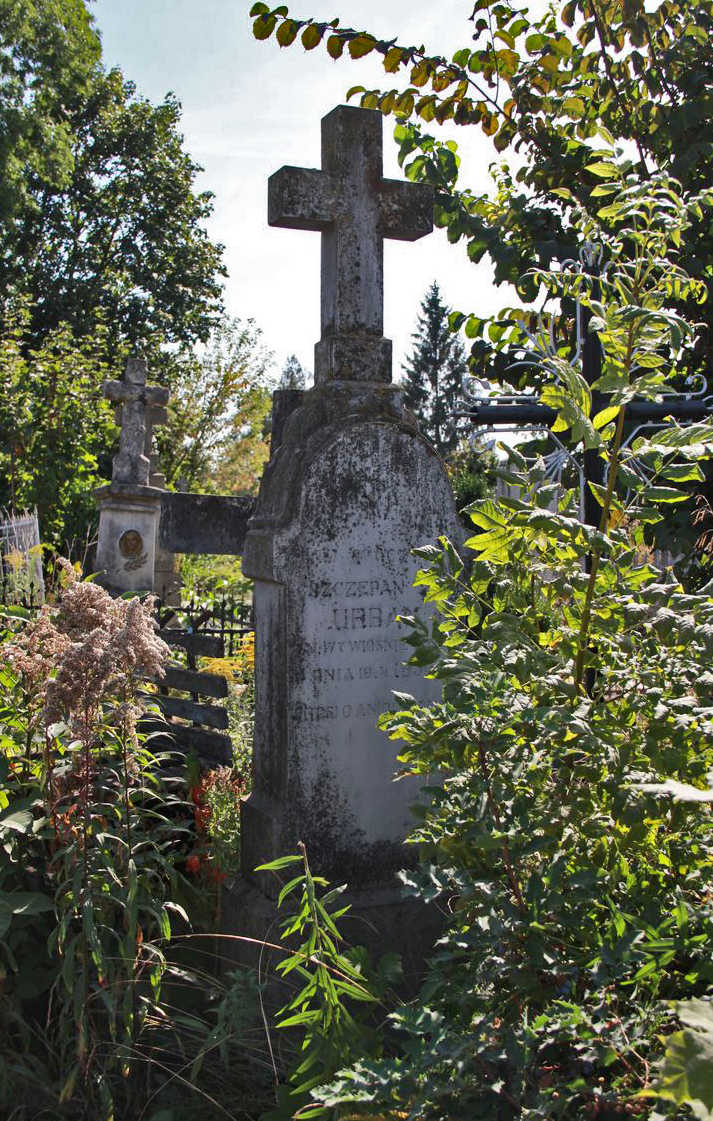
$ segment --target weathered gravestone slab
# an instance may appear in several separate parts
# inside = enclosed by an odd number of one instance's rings
[[[394,782],[397,749],[376,726],[379,714],[394,706],[393,690],[408,692],[427,702],[438,695],[437,687],[404,663],[409,651],[400,641],[399,615],[424,606],[412,582],[418,564],[410,551],[445,534],[460,540],[460,529],[445,467],[404,407],[400,388],[391,385],[391,343],[383,337],[383,237],[415,240],[431,230],[433,199],[428,187],[383,180],[380,113],[341,106],[322,120],[322,170],[282,168],[269,183],[269,223],[322,232],[322,337],[315,350],[315,385],[285,422],[280,444],[267,466],[245,544],[243,571],[255,579],[256,661],[256,707],[253,790],[243,807],[242,879],[225,901],[226,929],[260,937],[273,919],[277,879],[254,871],[257,865],[306,845],[312,869],[349,886],[357,905],[354,913],[376,925],[382,950],[403,945],[404,914],[393,875],[409,861],[403,840],[412,819],[408,807],[420,794],[413,780]]]
[[[404,414],[398,392],[384,399],[342,391],[335,385],[293,416],[282,451],[268,467],[259,508],[248,535],[243,570],[255,577],[257,696],[253,792],[244,809],[243,873],[252,879],[255,865],[295,850],[297,840],[305,841],[312,865],[330,878],[361,885],[387,882],[408,858],[401,842],[413,820],[408,807],[418,796],[419,784],[411,779],[393,783],[397,749],[376,726],[379,715],[394,706],[393,691],[408,692],[425,701],[438,697],[438,687],[424,678],[422,670],[403,664],[408,655],[398,617],[424,607],[412,583],[418,565],[410,550],[457,529],[451,491],[441,461]],[[268,513],[269,495],[277,501]],[[261,882],[269,893],[273,882]]]

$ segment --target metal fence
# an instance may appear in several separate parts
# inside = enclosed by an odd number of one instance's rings
[[[245,635],[254,630],[254,622],[252,598],[242,589],[224,589],[197,594],[179,604],[166,603],[163,597],[159,597],[157,608],[158,620],[162,629],[168,628],[189,634],[198,634],[220,640],[224,657],[231,657],[237,652]]]
[[[39,526],[36,512],[13,515],[0,510],[0,575],[3,587],[3,602],[19,606],[21,599],[31,599],[35,602],[41,601],[44,593],[42,562],[42,547],[40,543]]]
[[[169,629],[173,635],[199,635],[218,640],[210,646],[220,647],[223,656],[230,657],[237,652],[245,635],[254,629],[252,598],[242,588],[206,592],[178,604],[165,603],[163,597],[158,597],[156,609],[157,622],[162,630]],[[9,575],[0,571],[0,607],[21,607],[33,613],[41,607],[43,599],[32,586],[20,591]],[[166,593],[173,599],[176,593]]]

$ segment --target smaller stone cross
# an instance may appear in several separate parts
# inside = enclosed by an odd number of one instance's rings
[[[132,484],[142,486],[149,485],[151,466],[150,454],[153,424],[165,423],[169,392],[167,388],[146,385],[147,373],[146,363],[143,359],[133,356],[128,359],[124,381],[113,380],[103,383],[104,396],[116,404],[121,405],[121,425],[120,450],[113,460],[112,483]]]
[[[414,241],[430,233],[433,227],[433,192],[428,186],[383,178],[382,114],[378,111],[340,105],[322,119],[322,170],[285,166],[271,176],[268,185],[268,224],[274,226],[315,231],[322,233],[321,300],[321,339],[315,349],[315,382],[334,379],[391,382],[391,341],[383,338],[383,238]]]

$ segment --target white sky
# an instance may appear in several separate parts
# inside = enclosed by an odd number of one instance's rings
[[[331,60],[323,47],[307,53],[299,43],[282,51],[274,40],[254,41],[248,15],[252,0],[97,0],[91,5],[103,40],[105,64],[120,66],[142,94],[157,102],[170,90],[181,100],[186,149],[204,169],[197,186],[216,195],[209,234],[224,245],[228,274],[224,299],[229,314],[257,321],[280,369],[289,353],[295,353],[306,368],[313,369],[313,347],[319,336],[319,234],[268,228],[266,220],[266,180],[282,164],[320,167],[320,118],[345,99],[351,85],[388,88],[395,76],[385,75],[375,58]],[[494,289],[488,264],[472,265],[465,255],[464,242],[452,247],[440,229],[414,244],[389,241],[385,246],[385,334],[394,340],[394,374],[397,378],[422,298],[431,280],[437,280],[447,303],[456,309],[484,315],[512,302],[512,289]],[[340,18],[341,23],[449,56],[460,47],[469,45],[471,0],[296,0],[295,17]],[[488,167],[498,154],[476,127],[458,129],[452,125],[443,138],[455,137],[463,145],[461,182],[480,192],[489,187]],[[401,178],[392,137],[393,117],[384,120],[385,175]]]

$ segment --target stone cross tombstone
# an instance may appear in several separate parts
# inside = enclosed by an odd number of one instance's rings
[[[131,357],[127,362],[125,379],[108,381],[103,386],[105,396],[121,409],[121,429],[119,453],[113,458],[112,482],[96,491],[100,514],[97,554],[97,565],[102,583],[113,594],[134,591],[155,590],[157,551],[157,535],[164,479],[158,472],[152,444],[153,425],[165,422],[169,391],[163,387],[147,385],[147,369],[143,358]]]
[[[322,238],[322,337],[315,347],[315,383],[286,421],[279,446],[268,463],[245,541],[243,571],[255,579],[256,705],[253,790],[243,807],[242,880],[226,895],[226,927],[260,937],[273,917],[277,878],[255,871],[256,866],[306,845],[312,869],[338,883],[347,882],[356,902],[353,914],[368,918],[383,944],[399,945],[403,913],[394,876],[410,859],[403,839],[413,820],[409,807],[419,796],[420,783],[410,779],[394,782],[397,748],[377,726],[378,715],[395,706],[393,690],[407,692],[426,702],[439,696],[438,687],[409,665],[398,616],[424,607],[412,582],[419,564],[410,551],[446,535],[456,542],[463,538],[444,465],[404,406],[401,388],[391,385],[391,342],[383,337],[383,237],[414,241],[432,231],[433,196],[428,187],[382,178],[382,119],[379,112],[340,106],[322,120],[322,170],[283,168],[269,180],[269,225],[320,231]]]
[[[331,380],[391,382],[391,341],[383,337],[383,238],[414,241],[433,231],[433,197],[429,187],[382,178],[382,121],[379,112],[340,106],[322,120],[322,170],[284,167],[270,177],[268,191],[268,224],[275,226],[321,232],[321,339],[315,349],[315,384]]]

